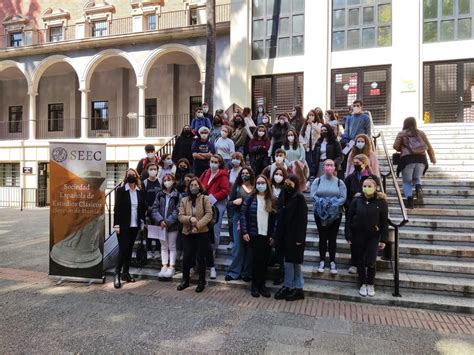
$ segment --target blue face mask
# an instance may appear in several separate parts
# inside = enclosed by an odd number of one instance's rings
[[[256,185],[256,188],[258,192],[265,192],[267,188],[266,184],[262,183],[260,183]]]
[[[168,159],[165,161],[168,166],[174,165],[173,164],[173,163],[172,159]]]
[[[235,167],[239,166],[241,162],[240,161],[239,159],[233,159],[232,161],[232,165]]]
[[[357,142],[356,145],[357,148],[361,150],[365,147],[365,142]]]
[[[220,165],[216,163],[212,163],[211,161],[210,166],[211,170],[213,171],[217,171],[219,166]]]

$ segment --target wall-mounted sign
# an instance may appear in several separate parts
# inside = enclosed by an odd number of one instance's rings
[[[33,172],[33,167],[23,167],[22,170],[23,174],[32,174]]]
[[[416,90],[416,85],[415,80],[402,80],[401,85],[401,92],[415,92]]]

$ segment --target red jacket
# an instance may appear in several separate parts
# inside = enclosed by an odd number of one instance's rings
[[[228,172],[226,169],[219,169],[218,171],[209,184],[209,180],[211,173],[211,169],[207,169],[201,176],[200,179],[203,185],[209,194],[215,197],[217,201],[221,201],[228,197],[230,190]]]

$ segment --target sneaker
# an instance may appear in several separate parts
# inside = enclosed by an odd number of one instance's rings
[[[174,267],[171,267],[167,268],[167,269],[164,277],[168,278],[172,278],[175,274],[175,269]]]
[[[335,262],[331,262],[330,265],[330,272],[332,275],[336,275],[338,273]]]
[[[372,297],[376,296],[375,295],[375,292],[374,285],[367,285],[367,296]]]
[[[217,277],[217,275],[215,267],[211,267],[210,272],[210,279],[216,279]]]
[[[361,296],[366,297],[367,295],[367,286],[368,285],[364,284],[360,287],[359,293]]]
[[[190,268],[190,276],[193,276],[195,272],[194,268]]]
[[[303,289],[293,289],[285,296],[285,300],[288,301],[293,301],[300,300],[304,299],[304,293]]]
[[[161,270],[158,275],[159,278],[164,278],[166,277],[167,269],[168,269],[167,266],[163,266],[161,269]]]
[[[348,273],[351,274],[357,274],[357,267],[355,266],[350,266],[348,270]]]
[[[320,261],[319,266],[317,271],[319,272],[317,273],[324,273],[324,268],[325,264],[324,261]]]
[[[280,300],[284,299],[291,290],[288,288],[284,286],[278,290],[275,294],[274,297],[276,300]]]

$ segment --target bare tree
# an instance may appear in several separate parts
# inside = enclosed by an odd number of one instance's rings
[[[216,19],[215,14],[216,8],[216,4],[215,0],[207,0],[206,3],[207,27],[207,36],[206,59],[205,89],[204,97],[204,101],[209,104],[209,112],[214,112],[213,103],[214,95],[215,73],[216,51]]]

